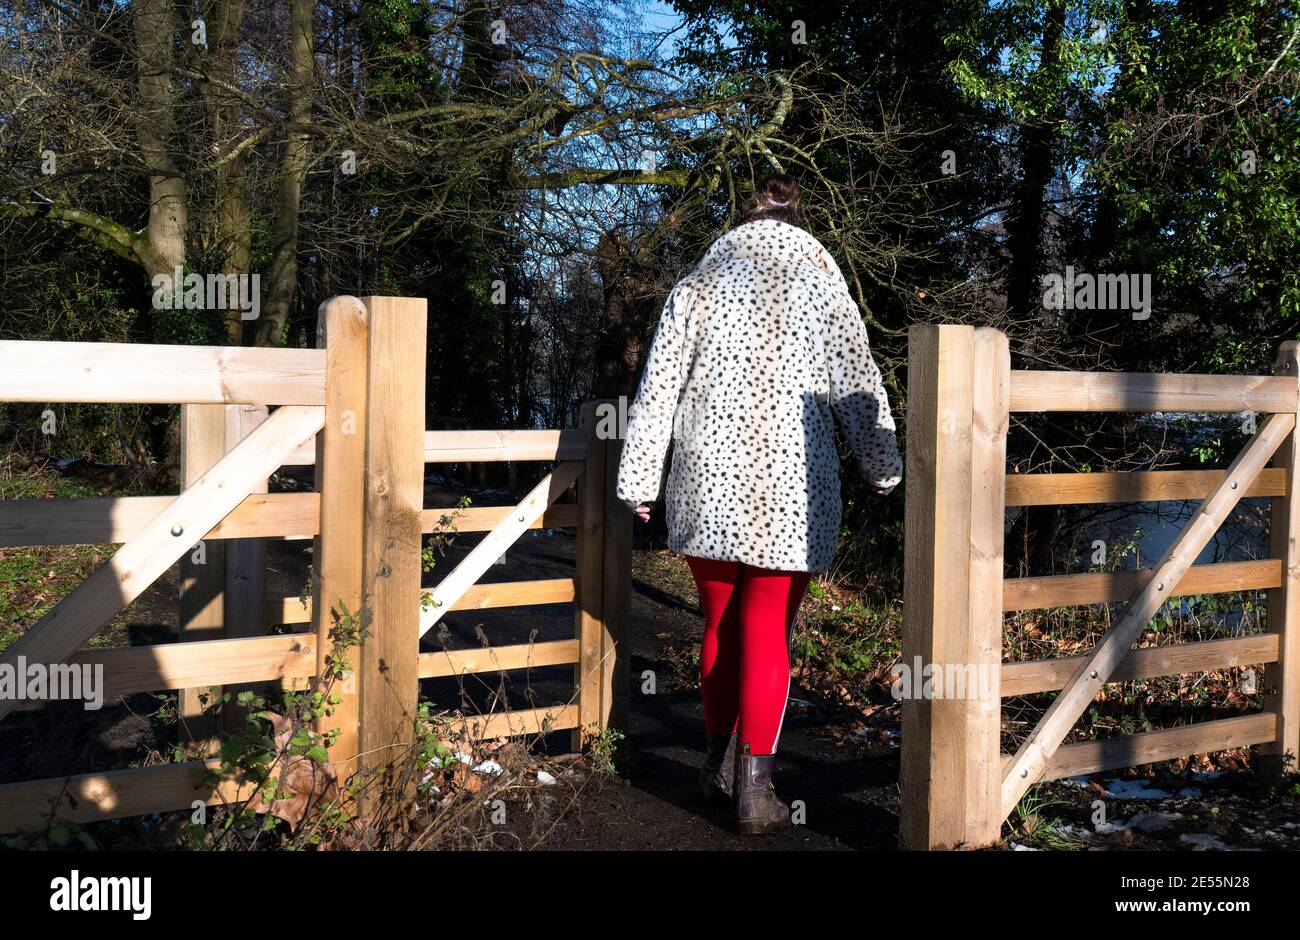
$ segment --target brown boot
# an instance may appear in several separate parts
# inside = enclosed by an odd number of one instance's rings
[[[708,749],[704,763],[699,774],[700,787],[708,799],[732,801],[732,781],[736,738],[734,733],[730,735],[708,735]]]
[[[733,792],[736,807],[739,833],[743,835],[756,835],[777,831],[791,825],[789,807],[776,796],[771,780],[774,755],[750,755],[748,744],[743,744],[736,758]]]

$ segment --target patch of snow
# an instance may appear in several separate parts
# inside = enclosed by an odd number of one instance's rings
[[[473,768],[474,771],[480,773],[486,773],[494,775],[499,775],[504,771],[500,764],[492,760],[486,760]]]
[[[1155,813],[1139,812],[1128,820],[1118,819],[1104,822],[1096,826],[1095,831],[1096,835],[1106,835],[1130,829],[1136,829],[1146,833],[1166,828],[1175,821],[1184,818],[1182,813]]]
[[[545,770],[539,770],[537,773],[537,779],[540,784],[547,786],[555,785],[557,782],[556,778]]]
[[[894,728],[887,728],[883,729],[868,727],[863,727],[855,731],[854,735],[859,738],[877,740],[879,736],[883,735],[887,740],[890,747],[899,747],[899,742],[901,738],[901,734],[899,730]]]
[[[1026,846],[1012,841],[1011,846],[1013,851],[1028,851],[1032,852],[1043,851],[1040,849]]]
[[[1129,823],[1131,827],[1136,828],[1144,832],[1149,832],[1167,828],[1174,822],[1183,818],[1183,814],[1175,812],[1167,813],[1158,812],[1154,813],[1139,812],[1133,816]]]
[[[1195,851],[1214,850],[1229,850],[1228,846],[1215,836],[1203,833],[1194,833],[1180,835],[1180,842],[1193,846]]]
[[[1150,787],[1151,780],[1126,780],[1112,779],[1104,784],[1107,796],[1118,799],[1163,799],[1168,798],[1172,795],[1166,791]]]

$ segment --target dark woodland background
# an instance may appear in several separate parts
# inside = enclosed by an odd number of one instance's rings
[[[428,412],[482,428],[568,427],[588,397],[629,395],[668,288],[735,218],[755,180],[779,168],[803,181],[808,228],[836,255],[860,304],[905,434],[906,328],[917,321],[992,325],[1010,334],[1014,367],[1219,372],[1267,372],[1277,343],[1300,336],[1300,115],[1300,17],[1286,0],[891,0],[838,4],[761,0],[454,2],[266,0],[0,0],[0,339],[314,345],[316,306],[330,294],[396,294],[429,298]],[[11,450],[126,464],[142,487],[175,486],[175,408],[61,407],[61,434],[41,436],[36,408],[0,408]],[[1046,423],[1028,416],[1014,428],[1009,454],[1017,470],[1132,468],[1216,460],[1235,450],[1232,423],[1196,451],[1144,441],[1129,417]],[[153,309],[150,278],[176,269],[261,275],[261,318],[248,324],[222,311]],[[1041,277],[1070,265],[1081,271],[1152,276],[1153,312],[1046,310]],[[844,557],[850,566],[896,569],[902,500],[868,500],[848,473]],[[1048,571],[1070,506],[1021,514],[1016,563],[1026,574]]]

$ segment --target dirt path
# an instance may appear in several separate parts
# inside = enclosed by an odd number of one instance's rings
[[[896,803],[897,749],[871,750],[863,744],[833,741],[826,726],[830,716],[809,701],[809,692],[792,689],[775,782],[782,797],[803,802],[807,821],[785,834],[741,841],[731,828],[726,806],[716,808],[702,799],[696,781],[703,739],[703,713],[694,679],[694,659],[681,662],[686,651],[693,655],[702,630],[695,594],[680,560],[640,551],[634,563],[631,666],[634,683],[627,742],[629,758],[621,782],[606,784],[563,822],[548,847],[579,849],[806,849],[893,848],[897,835]],[[647,670],[654,672],[657,695],[641,695],[640,680]]]

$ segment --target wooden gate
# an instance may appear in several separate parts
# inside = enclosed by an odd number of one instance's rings
[[[1293,769],[1300,742],[1300,575],[1296,417],[1300,388],[1300,343],[1283,344],[1273,377],[1011,371],[1006,337],[995,330],[956,326],[916,326],[909,332],[904,664],[922,663],[936,674],[954,669],[990,678],[965,697],[910,698],[903,702],[900,841],[907,848],[978,847],[992,843],[1028,788],[1041,781],[1241,746],[1259,745],[1269,769]],[[1005,448],[1011,412],[1261,412],[1269,414],[1227,470],[1072,474],[1006,475]],[[1003,580],[1004,507],[1202,498],[1198,511],[1152,570]],[[1256,714],[1064,746],[1063,739],[1106,683],[1248,665],[1266,664],[1264,710]],[[1138,650],[1131,649],[1157,610],[1169,597],[1268,588],[1268,634]],[[1085,657],[1002,664],[1003,612],[1128,599],[1123,613]],[[1272,496],[1269,561],[1192,565],[1241,497]],[[1000,753],[1001,698],[1061,690],[1016,754]]]
[[[573,663],[575,700],[546,707],[466,719],[474,736],[516,735],[571,728],[575,737],[620,722],[626,705],[627,653],[624,637],[630,593],[630,515],[611,496],[620,443],[598,402],[584,407],[582,427],[572,431],[424,431],[426,306],[422,299],[335,297],[321,306],[319,350],[0,342],[0,402],[182,403],[186,486],[179,496],[0,501],[0,546],[122,543],[118,552],[0,655],[0,663],[103,665],[106,699],[145,691],[178,690],[197,758],[180,763],[0,785],[0,833],[34,825],[51,812],[78,823],[246,798],[248,786],[233,778],[214,787],[201,781],[216,762],[202,756],[218,729],[204,726],[198,711],[198,691],[214,686],[272,681],[303,683],[321,672],[330,653],[331,610],[364,611],[369,633],[353,656],[356,677],[325,727],[340,731],[329,757],[343,779],[354,770],[380,765],[414,737],[420,678]],[[423,506],[425,463],[495,461],[556,461],[555,469],[518,505],[470,508],[457,519],[457,531],[490,533],[432,592],[421,589],[421,540],[451,508]],[[568,640],[421,655],[418,637],[449,610],[575,602],[575,637]],[[225,544],[224,570],[182,566],[181,643],[85,650],[82,645],[198,542]],[[523,531],[538,527],[578,529],[575,578],[475,585],[485,570]],[[258,540],[272,537],[313,538],[313,597],[264,598],[257,575]],[[266,493],[266,479],[281,466],[316,464],[314,493]],[[558,505],[557,499],[576,482],[579,500]],[[291,633],[268,635],[267,625],[288,625]],[[0,699],[0,720],[19,703]]]

